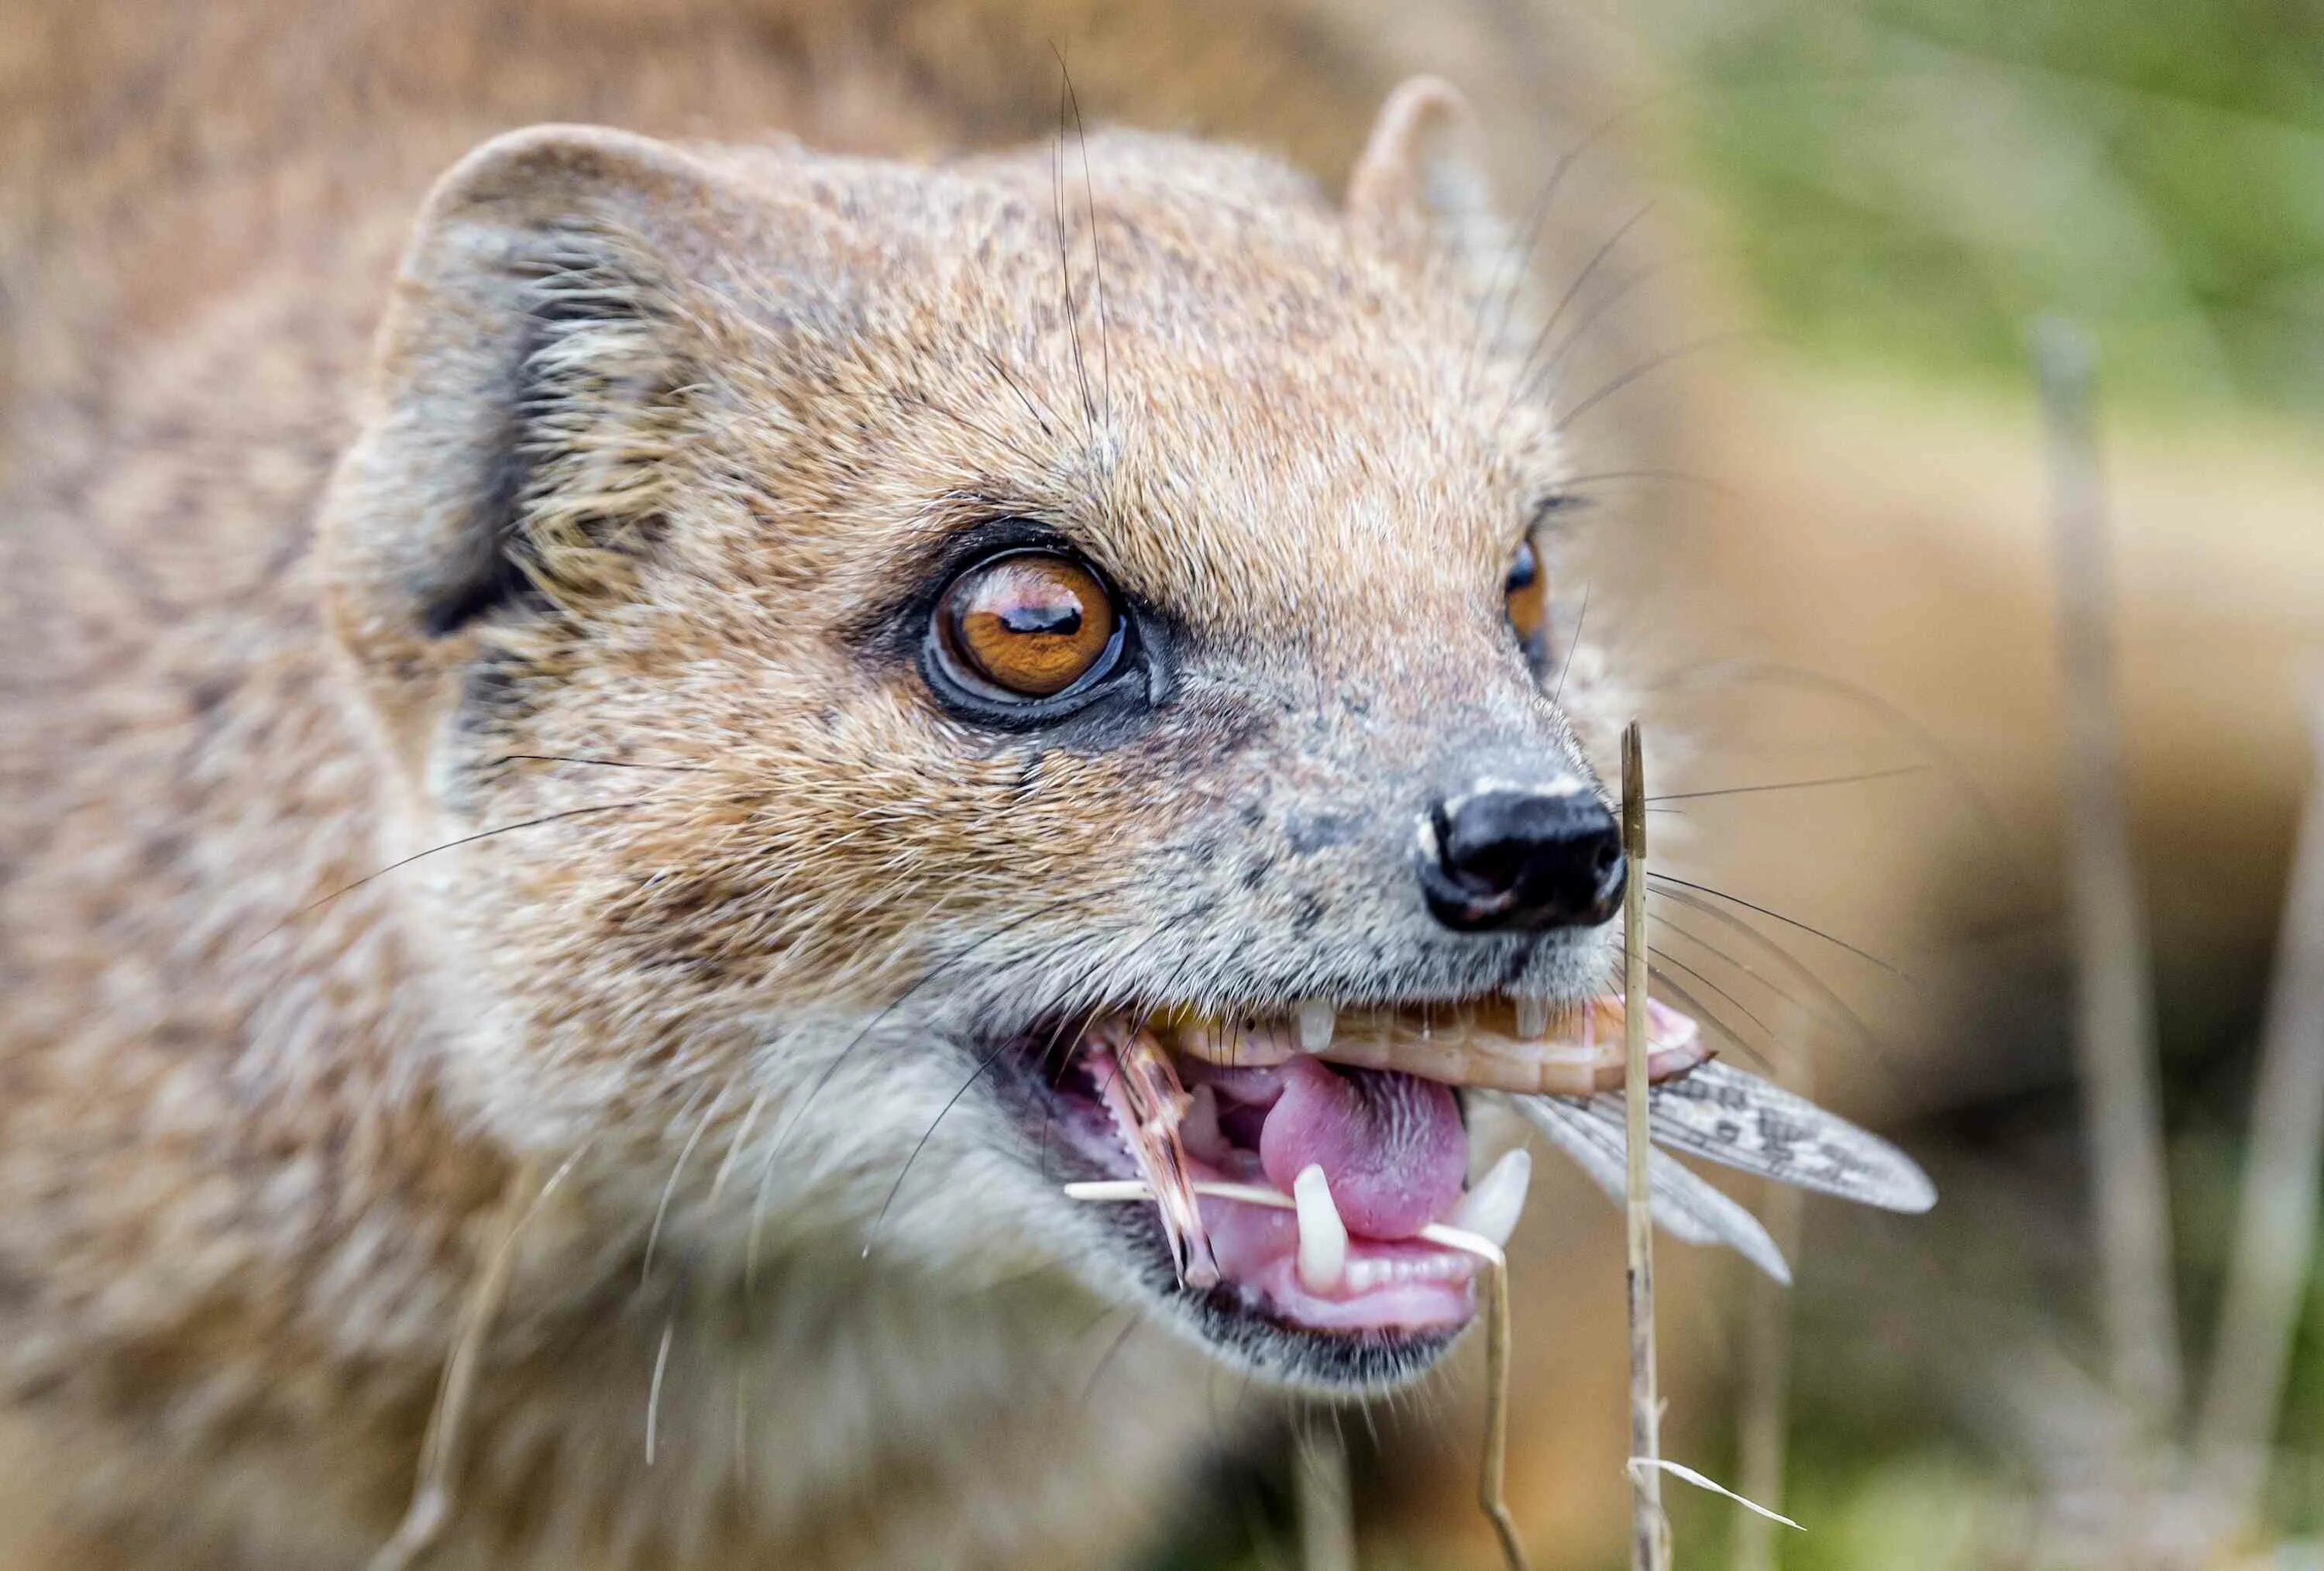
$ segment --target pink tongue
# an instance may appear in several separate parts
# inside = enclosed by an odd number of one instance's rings
[[[1321,1164],[1341,1216],[1352,1234],[1377,1239],[1408,1238],[1448,1210],[1463,1187],[1467,1140],[1451,1089],[1408,1075],[1333,1067],[1301,1055],[1282,1066],[1283,1093],[1268,1114],[1260,1136],[1260,1159],[1269,1181],[1286,1195],[1307,1165]]]

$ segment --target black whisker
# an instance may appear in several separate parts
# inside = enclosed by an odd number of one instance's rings
[[[1064,215],[1064,171],[1063,151],[1067,106],[1065,82],[1061,81],[1058,112],[1058,134],[1053,163],[1053,212],[1060,260],[1061,282],[1073,360],[1081,395],[1086,440],[1094,449],[1098,425],[1095,403],[1091,391],[1078,326],[1078,308],[1074,292],[1066,226]]]
[[[1590,602],[1591,584],[1585,581],[1583,596],[1565,657],[1560,668],[1558,683],[1553,694],[1553,707],[1562,703],[1562,697],[1582,633]]]
[[[1519,364],[1502,412],[1502,419],[1526,395],[1532,382],[1532,364],[1582,289],[1629,232],[1646,217],[1655,204],[1650,199],[1633,211],[1596,249],[1572,280],[1554,305]]]
[[[1135,1332],[1147,1323],[1148,1316],[1144,1308],[1137,1308],[1132,1317],[1102,1354],[1086,1379],[1077,1402],[1085,1409],[1103,1375]]]
[[[1004,1037],[981,1059],[973,1074],[954,1092],[916,1142],[885,1197],[864,1244],[861,1258],[869,1259],[892,1205],[918,1159],[945,1118],[1010,1046],[1010,1040]]]
[[[1580,320],[1536,372],[1527,380],[1519,396],[1531,397],[1546,390],[1553,383],[1556,371],[1578,346],[1586,340],[1589,331],[1646,282],[1682,265],[1699,260],[1703,253],[1697,249],[1674,254],[1640,267],[1600,297],[1583,319]]]
[[[1771,909],[1717,889],[1667,874],[1651,872],[1646,874],[1650,881],[1658,880],[1742,907],[1831,944],[1904,981],[1913,982],[1917,980],[1893,964],[1841,938]]]
[[[1085,131],[1076,93],[1064,52],[1052,43],[1061,72],[1084,165],[1085,199],[1091,232],[1093,300],[1101,344],[1102,385],[1104,397],[1104,422],[1111,430],[1115,409],[1111,372],[1109,322],[1104,291],[1101,244]]]
[[[1835,1013],[1824,1006],[1803,999],[1784,988],[1744,960],[1707,939],[1665,911],[1657,919],[1657,929],[1683,939],[1705,950],[1709,956],[1737,969],[1785,1003],[1812,1020],[1830,1020],[1852,1029],[1861,1029],[1863,1024],[1843,1011]]]
[[[1884,1049],[1881,1039],[1851,1006],[1798,957],[1762,932],[1708,901],[1674,891],[1649,891],[1650,896],[1679,903],[1728,927],[1823,999],[1845,1021],[1862,1043],[1877,1056]],[[1676,929],[1665,917],[1664,924],[1691,938],[1694,937]]]
[[[1687,975],[1727,1003],[1756,1026],[1766,1040],[1770,1052],[1776,1050],[1781,1040],[1765,1021],[1706,975],[1679,961],[1651,943],[1647,947],[1649,973],[1662,983],[1659,992],[1675,997],[1696,1015],[1715,1023],[1741,1054],[1764,1067],[1769,1061],[1753,1048],[1740,1030],[1710,1012],[1705,1004],[1683,989],[1670,973],[1674,970]],[[1625,945],[1614,945],[1616,956],[1625,954]]]
[[[656,772],[708,772],[706,766],[686,764],[660,763],[557,754],[522,753],[507,753],[487,761],[485,767],[509,762],[558,762],[601,767],[623,768]]]
[[[1016,441],[944,404],[939,403],[915,391],[908,393],[899,391],[890,393],[898,403],[913,404],[947,418],[963,428],[1010,450],[1028,465],[1038,469],[1040,461]]]
[[[1480,347],[1497,343],[1507,328],[1554,200],[1567,175],[1581,157],[1619,122],[1643,106],[1633,105],[1607,116],[1557,158],[1529,210],[1521,244],[1513,250],[1514,266],[1503,262],[1508,276],[1505,286],[1498,274],[1489,293],[1500,297],[1492,328],[1486,332],[1484,312],[1479,315],[1480,332],[1472,340],[1461,384],[1465,402]]]
[[[879,1026],[921,991],[970,960],[988,946],[1014,934],[1019,928],[1043,916],[1079,903],[1087,897],[1077,895],[1049,902],[972,944],[968,947],[929,971],[873,1016],[841,1049],[809,1088],[798,1108],[793,1110],[769,1152],[769,1163],[779,1151],[783,1141],[855,1049]]]
[[[1008,937],[1036,919],[1081,903],[1087,896],[1077,893],[1041,906],[970,945],[965,950],[936,966],[883,1007],[853,1035],[825,1067],[777,1131],[763,1160],[754,1199],[751,1234],[746,1245],[745,1275],[747,1283],[754,1272],[758,1246],[777,1159],[807,1112],[871,1033],[921,991],[970,960],[988,946]]]
[[[1732,486],[1711,477],[1679,469],[1650,467],[1623,470],[1603,471],[1564,477],[1560,483],[1560,489],[1587,485],[1608,481],[1623,480],[1659,481],[1696,485],[1730,500],[1739,498],[1741,493]]]
[[[1009,369],[1003,362],[988,349],[979,347],[980,356],[1017,397],[1042,430],[1045,436],[1055,439],[1056,433],[1045,414],[1055,415],[1044,400],[1038,402],[1028,391]]]
[[[1642,684],[1647,691],[1670,690],[1690,686],[1756,681],[1816,691],[1844,699],[1909,740],[1927,756],[1969,804],[2009,866],[2008,876],[2017,883],[2020,901],[2030,901],[2034,894],[2026,869],[2036,864],[2003,813],[1979,788],[1969,768],[1931,730],[1896,705],[1859,684],[1827,673],[1773,661],[1738,658],[1684,668]]]
[[[1759,1016],[1708,975],[1669,955],[1666,950],[1649,943],[1646,950],[1654,962],[1673,968],[1692,978],[1731,1005],[1764,1034],[1771,1045],[1779,1040],[1775,1030]]]
[[[1802,781],[1748,785],[1740,787],[1666,793],[1645,798],[1648,803],[1704,799],[1860,783],[1924,772],[1926,765],[1906,765],[1854,774],[1821,777]]]
[[[1467,404],[1477,366],[1489,346],[1497,347],[1520,294],[1552,197],[1566,164],[1561,161],[1531,204],[1524,228],[1499,262],[1480,309],[1463,362],[1460,384],[1460,403]]]
[[[1717,1030],[1744,1057],[1760,1067],[1772,1069],[1768,1060],[1751,1048],[1738,1030],[1694,996],[1686,989],[1665,975],[1657,991],[1678,1001],[1698,1020]]]
[[[1121,1306],[1109,1302],[1103,1304],[1081,1325],[1064,1339],[1068,1345],[1078,1344],[1081,1340],[1097,1330],[1099,1326],[1116,1314],[1124,1312],[1136,1313],[1134,1306]]]
[[[1052,1092],[1061,1090],[1074,1057],[1095,1016],[1084,1013],[1072,1046],[1060,1050],[1066,1030],[1074,1023],[1070,1018],[1060,1020],[1051,1031],[1049,1040],[1044,1047],[1037,1066],[1055,1061],[1056,1067],[1049,1080]],[[1050,1181],[1048,1163],[1050,1141],[1056,1105],[1056,1097],[1043,1097],[1042,1133],[1039,1149],[1038,1170],[1045,1182]]]
[[[1555,425],[1561,434],[1591,411],[1653,372],[1696,354],[1740,339],[1759,336],[1759,329],[1743,328],[1709,335],[1654,356],[1616,376],[1562,414]]]
[[[1049,1169],[1050,1149],[1056,1104],[1054,1096],[1041,1096],[1037,1081],[1027,1093],[1028,1104],[1037,1098],[1042,1104],[1042,1123],[1041,1134],[1038,1148],[1037,1171],[1045,1185],[1056,1182]]]
[[[541,826],[565,819],[608,812],[625,810],[646,805],[646,798],[628,801],[566,809],[474,833],[415,853],[339,888],[299,909],[254,940],[254,944],[342,896],[431,855],[517,830]]]
[[[1526,213],[1525,232],[1493,271],[1492,287],[1485,291],[1485,298],[1498,300],[1492,310],[1492,326],[1484,326],[1489,315],[1478,310],[1476,336],[1469,339],[1469,356],[1461,366],[1462,403],[1469,400],[1469,381],[1476,373],[1477,352],[1489,344],[1499,344],[1508,328],[1508,319],[1517,308],[1517,295],[1525,292],[1525,272],[1534,265],[1534,251],[1541,241],[1541,226],[1550,219],[1550,205],[1575,161],[1591,140],[1584,136],[1558,157]]]

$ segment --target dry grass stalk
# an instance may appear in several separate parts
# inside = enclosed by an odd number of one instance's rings
[[[366,1571],[410,1571],[435,1546],[452,1513],[455,1488],[466,1450],[467,1421],[490,1330],[506,1295],[520,1234],[578,1160],[577,1152],[541,1183],[536,1165],[528,1160],[512,1171],[501,1206],[499,1234],[475,1282],[462,1317],[459,1335],[449,1356],[423,1440],[413,1497],[397,1529],[371,1559]]]
[[[1645,900],[1646,882],[1645,794],[1640,728],[1635,721],[1625,729],[1622,743],[1622,825],[1628,867],[1624,912],[1626,951],[1624,1004],[1626,1048],[1627,1268],[1630,1371],[1631,1458],[1650,1464],[1659,1460],[1659,1398],[1655,1355],[1651,1190],[1648,1178],[1647,949]],[[1669,1529],[1662,1505],[1659,1473],[1654,1465],[1629,1467],[1633,1500],[1632,1571],[1666,1571],[1670,1564]]]
[[[2037,332],[2034,347],[2051,464],[2065,705],[2065,817],[2079,989],[2077,1031],[2100,1252],[2101,1287],[2116,1393],[2158,1435],[2166,1429],[2181,1403],[2181,1381],[2170,1269],[2168,1206],[2157,1086],[2148,939],[2130,842],[2112,653],[2108,546],[2093,413],[2091,350],[2080,333],[2064,323],[2048,322]]]
[[[2238,1224],[2219,1332],[2197,1434],[2198,1479],[2219,1506],[2241,1523],[2256,1507],[2313,1255],[2320,1181],[2324,1181],[2324,705],[2311,717],[2314,770],[2288,884],[2257,1076]]]
[[[1356,1571],[1357,1565],[1349,1464],[1343,1436],[1336,1424],[1320,1414],[1309,1417],[1298,1428],[1295,1471],[1302,1571]]]
[[[1481,1237],[1463,1234],[1439,1239],[1479,1256],[1488,1272],[1487,1382],[1487,1422],[1480,1493],[1480,1505],[1494,1528],[1508,1571],[1527,1571],[1528,1562],[1504,1495],[1506,1472],[1508,1374],[1511,1359],[1511,1326],[1506,1260],[1499,1248]],[[1455,1233],[1450,1228],[1438,1230],[1449,1236]]]

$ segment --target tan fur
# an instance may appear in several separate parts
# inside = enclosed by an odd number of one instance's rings
[[[1499,622],[1499,578],[1536,504],[1569,466],[1499,335],[1478,208],[1397,117],[1448,113],[1438,88],[1406,94],[1359,163],[1366,118],[1390,75],[1323,15],[1167,5],[1127,22],[1036,6],[338,7],[182,21],[159,8],[42,8],[8,58],[9,393],[0,1051],[0,1565],[356,1566],[401,1515],[438,1378],[516,1160],[568,1166],[569,1180],[526,1226],[491,1338],[444,1566],[1095,1565],[1149,1531],[1242,1387],[1105,1247],[1111,1225],[1054,1197],[956,1048],[970,1026],[1123,996],[1259,1001],[1489,981],[1431,949],[1392,889],[1416,804],[1445,772],[1579,759]],[[947,720],[880,631],[949,531],[1016,513],[1052,519],[1185,641],[1180,691],[1130,736],[1037,746]],[[1236,131],[1333,178],[1357,163],[1354,214],[1277,156],[1123,130],[926,164],[880,161],[1054,132],[1055,38],[1072,45],[1075,87],[1106,117]],[[496,513],[544,604],[431,633],[429,615],[483,567],[475,520]],[[544,386],[518,492],[492,491],[519,367]],[[740,139],[717,146],[576,127],[506,135],[422,186],[488,132],[558,115]],[[1594,955],[1533,956],[1544,986],[1587,987]]]

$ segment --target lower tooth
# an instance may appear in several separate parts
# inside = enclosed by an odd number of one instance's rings
[[[1461,1200],[1450,1218],[1452,1225],[1483,1236],[1498,1246],[1506,1244],[1522,1212],[1529,1185],[1530,1156],[1519,1148],[1505,1153],[1488,1172]]]
[[[1349,1235],[1333,1201],[1325,1176],[1319,1164],[1310,1164],[1298,1174],[1293,1186],[1298,1227],[1296,1270],[1301,1285],[1310,1292],[1323,1295],[1340,1288],[1348,1272]]]
[[[1206,1158],[1215,1156],[1227,1142],[1219,1123],[1215,1092],[1210,1085],[1197,1085],[1192,1093],[1181,1126],[1181,1138],[1189,1150]]]

